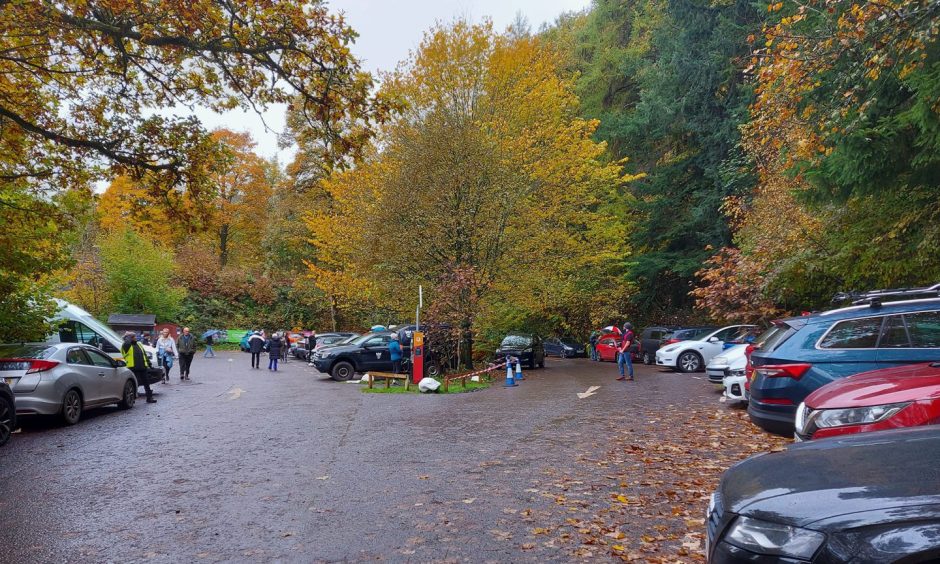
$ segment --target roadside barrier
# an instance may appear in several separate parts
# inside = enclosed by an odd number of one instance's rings
[[[445,392],[449,391],[449,386],[451,381],[461,381],[463,387],[466,388],[467,380],[475,376],[480,376],[489,380],[490,380],[492,372],[501,368],[509,366],[508,362],[503,362],[498,364],[490,364],[487,368],[463,374],[445,375],[444,378],[444,390]]]

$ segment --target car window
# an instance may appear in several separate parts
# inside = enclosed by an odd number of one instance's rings
[[[386,343],[390,340],[390,336],[377,336],[371,338],[365,342],[365,346],[368,347],[381,346]]]
[[[85,355],[83,350],[79,348],[72,348],[67,351],[66,356],[66,363],[73,365],[91,365],[91,363]]]
[[[880,317],[871,317],[841,321],[835,324],[819,344],[820,348],[841,349],[852,349],[875,348],[884,318]]]
[[[39,359],[46,359],[56,352],[56,348],[41,344],[11,344],[9,345],[0,345],[0,358],[16,358]]]
[[[95,366],[109,368],[114,368],[114,364],[110,357],[102,353],[95,350],[90,350],[86,349],[84,352],[89,356],[92,362]]]
[[[881,338],[878,346],[881,348],[906,348],[910,347],[910,342],[903,317],[899,315],[895,315],[886,318]]]
[[[789,326],[782,324],[775,324],[755,338],[753,344],[755,347],[765,351],[772,351],[780,344],[786,340],[786,338],[791,332]]]
[[[609,346],[615,346],[617,342],[613,339],[607,338],[609,339],[603,339],[602,344]]]
[[[662,338],[664,332],[660,331],[652,331],[649,338],[652,339],[658,340]]]
[[[738,334],[742,332],[742,328],[746,332],[747,328],[743,328],[739,326],[732,326],[724,329],[712,335],[722,341],[726,341],[733,340]]]
[[[922,348],[940,348],[940,312],[935,311],[931,312],[922,312],[906,314],[905,317],[910,334],[911,343],[913,347]]]

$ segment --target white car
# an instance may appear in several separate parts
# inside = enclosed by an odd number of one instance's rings
[[[706,372],[709,382],[718,385],[723,385],[724,378],[732,373],[739,372],[743,374],[747,363],[746,354],[747,344],[741,344],[732,346],[713,358],[706,366]]]
[[[748,393],[746,389],[746,382],[747,378],[743,369],[739,373],[731,374],[723,379],[724,392],[723,393],[724,397],[731,401],[744,402],[748,402]]]
[[[733,325],[716,330],[697,339],[678,342],[659,349],[656,353],[656,365],[670,367],[685,373],[701,371],[712,359],[723,351],[726,342],[739,342],[757,327],[753,325]]]

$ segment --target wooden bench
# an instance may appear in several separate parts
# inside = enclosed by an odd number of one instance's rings
[[[371,371],[367,373],[368,377],[368,388],[372,390],[374,381],[377,378],[384,378],[386,383],[386,388],[390,388],[393,380],[405,380],[405,389],[409,391],[411,380],[410,374],[399,374],[383,372],[373,372]]]

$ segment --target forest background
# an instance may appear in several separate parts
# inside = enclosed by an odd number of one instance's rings
[[[375,78],[363,72],[347,48],[356,33],[316,2],[308,11],[277,2],[272,9],[193,2],[185,14],[177,3],[157,2],[147,14],[119,3],[87,14],[76,1],[49,8],[22,3],[0,15],[6,56],[0,63],[0,239],[0,338],[19,340],[41,335],[51,296],[64,297],[97,314],[146,312],[199,329],[222,327],[357,329],[413,319],[419,283],[425,288],[425,319],[450,323],[484,350],[509,329],[584,337],[592,328],[629,319],[635,324],[759,320],[825,307],[836,291],[940,282],[940,53],[937,42],[940,4],[927,0],[885,1],[597,0],[588,11],[563,15],[554,25],[533,32],[522,19],[505,31],[460,20],[428,30],[420,47],[396,69]],[[290,102],[288,142],[299,147],[293,163],[258,158],[251,137],[236,130],[205,131],[197,121],[152,116],[141,109],[168,107],[181,101],[217,109]],[[47,39],[40,40],[20,22],[37,22]],[[109,187],[99,195],[91,187],[103,180]]]

